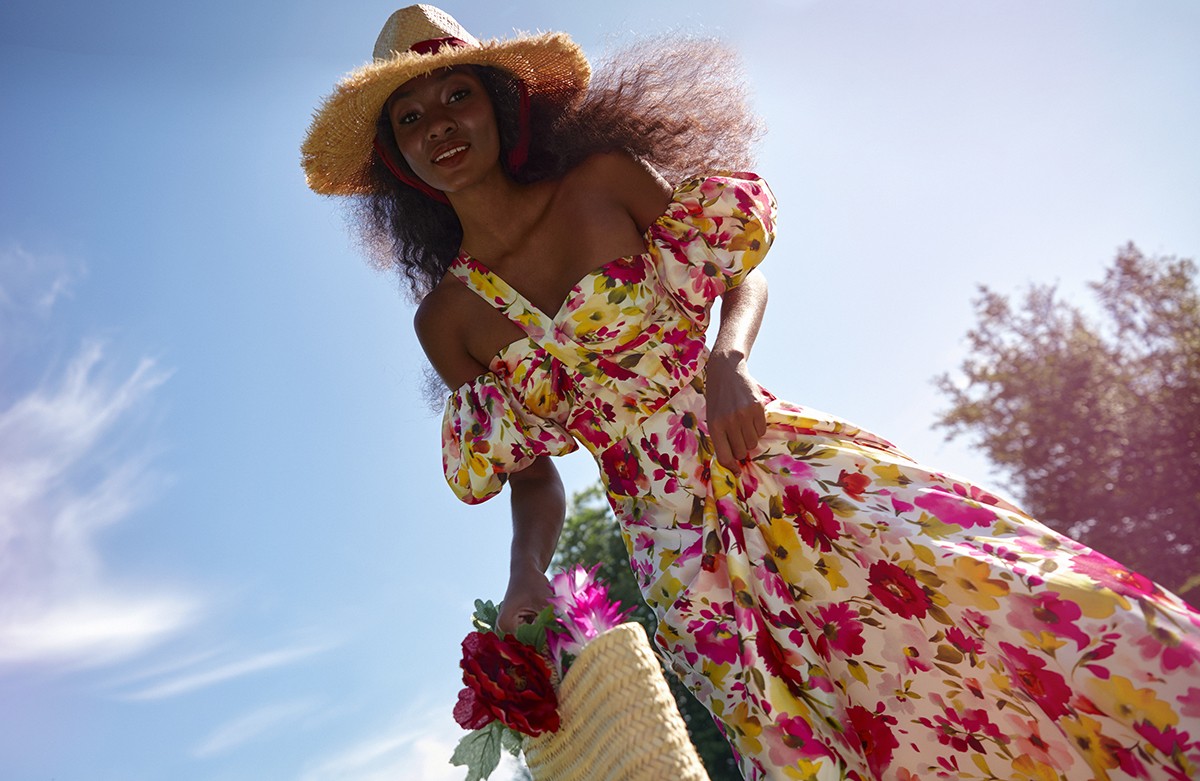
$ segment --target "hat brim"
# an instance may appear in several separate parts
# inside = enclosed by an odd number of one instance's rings
[[[586,89],[590,76],[590,67],[580,47],[564,33],[546,33],[503,41],[493,40],[474,46],[445,46],[433,55],[405,51],[384,60],[376,60],[348,74],[317,110],[301,150],[308,186],[317,193],[331,195],[365,195],[374,191],[369,174],[377,120],[387,100],[398,87],[411,79],[443,68],[466,64],[493,66],[507,71],[523,81],[532,95],[571,101]]]

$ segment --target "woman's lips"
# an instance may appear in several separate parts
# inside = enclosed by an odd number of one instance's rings
[[[469,144],[460,142],[443,148],[434,155],[432,161],[436,165],[453,165],[465,151],[469,148]]]

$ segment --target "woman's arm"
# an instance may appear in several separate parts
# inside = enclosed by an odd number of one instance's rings
[[[499,628],[504,632],[513,632],[518,624],[532,620],[545,605],[552,592],[545,574],[555,551],[565,516],[565,492],[557,470],[550,458],[543,455],[521,472],[512,474],[509,479],[513,522],[509,581],[499,615]]]
[[[551,592],[545,573],[555,550],[565,515],[565,492],[556,468],[549,457],[540,457],[525,469],[509,476],[513,522],[509,584],[501,608],[499,624],[502,631],[513,632],[517,624],[537,614],[544,607]],[[415,320],[417,335],[430,361],[449,387],[458,387],[487,370],[469,355],[464,346],[463,328],[459,318],[453,316],[453,300],[446,297],[456,294],[459,288],[439,286],[427,296],[418,309]]]
[[[709,432],[718,462],[735,473],[740,473],[740,462],[746,458],[766,431],[764,403],[758,392],[758,385],[749,373],[747,362],[759,329],[767,301],[767,283],[761,272],[755,269],[748,274],[740,285],[722,295],[721,324],[707,365],[706,386],[706,402]]]

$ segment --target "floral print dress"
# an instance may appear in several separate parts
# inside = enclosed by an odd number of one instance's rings
[[[1200,777],[1200,615],[1155,584],[1046,527],[978,487],[919,465],[883,439],[833,416],[769,397],[767,433],[736,476],[717,463],[706,428],[704,387],[710,305],[761,261],[771,243],[775,202],[766,184],[749,173],[689,179],[647,233],[645,253],[611,261],[578,281],[557,313],[543,313],[481,263],[462,253],[450,272],[522,328],[526,336],[499,351],[484,374],[451,393],[444,418],[443,452],[447,481],[464,502],[479,503],[499,492],[507,476],[542,455],[559,455],[583,444],[596,458],[643,594],[660,619],[656,640],[686,684],[711,710],[734,747],[747,779],[1030,779],[1186,779]]]

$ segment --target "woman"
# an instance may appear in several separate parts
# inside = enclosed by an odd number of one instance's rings
[[[696,162],[710,149],[736,156],[754,124],[730,93],[679,88],[636,66],[607,88],[587,90],[589,68],[578,48],[560,33],[480,44],[442,11],[415,5],[393,14],[376,45],[376,61],[347,77],[319,111],[303,148],[310,186],[321,193],[366,196],[368,234],[387,234],[391,256],[422,297],[414,325],[431,362],[452,391],[444,419],[443,450],[447,479],[460,498],[475,504],[511,485],[514,525],[510,579],[500,620],[509,628],[542,605],[548,592],[545,575],[564,515],[563,489],[550,459],[583,444],[595,455],[644,595],[661,620],[656,638],[680,676],[723,725],[748,779],[1189,778],[1200,772],[1200,616],[1149,581],[1050,530],[983,490],[916,464],[892,445],[837,418],[778,400],[753,382],[746,365],[766,301],[765,281],[755,269],[771,243],[775,203],[765,184],[752,174],[714,174],[669,186],[643,161]],[[711,353],[704,345],[709,309],[721,297],[721,324]],[[687,111],[699,101],[715,107],[710,116]],[[735,131],[710,140],[712,126]]]

